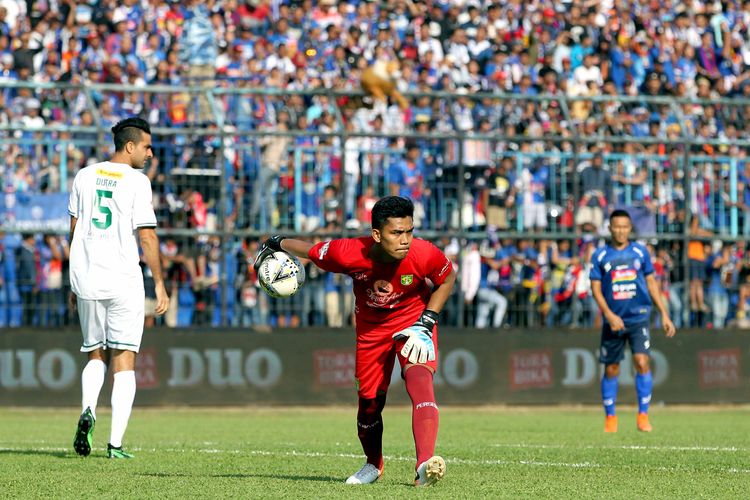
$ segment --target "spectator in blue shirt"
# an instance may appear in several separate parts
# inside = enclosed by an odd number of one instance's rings
[[[424,164],[419,147],[416,143],[409,143],[407,147],[405,158],[391,165],[388,170],[388,178],[391,194],[409,198],[415,201],[421,200],[424,194],[424,183],[425,173]]]

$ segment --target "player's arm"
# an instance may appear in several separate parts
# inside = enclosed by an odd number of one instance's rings
[[[68,306],[71,311],[75,311],[77,306],[77,298],[75,294],[70,290],[68,297]],[[77,217],[71,216],[70,218],[69,241],[72,247],[73,238],[77,221]]]
[[[138,229],[139,238],[143,252],[143,257],[151,272],[154,281],[157,301],[155,312],[158,316],[167,311],[169,304],[169,298],[166,290],[161,268],[161,261],[158,237],[154,227],[143,227]]]
[[[274,235],[265,240],[260,247],[254,265],[256,271],[260,268],[261,263],[276,252],[283,251],[300,258],[308,259],[310,250],[315,244],[305,241],[286,237],[279,235]]]
[[[433,311],[439,314],[450,296],[456,280],[456,272],[452,268],[444,282],[434,289],[427,305],[426,310]]]
[[[299,258],[305,259],[309,259],[309,251],[313,248],[314,244],[306,241],[297,239],[285,238],[280,245],[282,250],[294,255]]]
[[[75,229],[77,222],[77,217],[71,216],[70,219],[69,240],[67,240],[72,244]]]
[[[607,320],[613,331],[624,330],[624,321],[610,309],[603,294],[602,290],[601,281],[592,279],[590,283],[593,297],[600,309],[603,315]]]
[[[663,327],[667,337],[671,337],[675,335],[676,329],[670,318],[667,310],[661,298],[662,295],[658,283],[653,274],[649,274],[646,276],[646,280],[648,291],[653,303],[659,311],[661,318]]]

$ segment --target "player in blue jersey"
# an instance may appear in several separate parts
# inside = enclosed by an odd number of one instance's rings
[[[610,217],[611,243],[593,253],[590,275],[592,293],[604,317],[600,348],[600,360],[605,366],[605,371],[601,384],[602,397],[605,410],[605,432],[617,432],[617,417],[615,413],[615,403],[618,387],[619,366],[624,356],[625,343],[629,341],[636,373],[635,381],[638,403],[637,429],[649,433],[652,429],[648,416],[648,412],[652,389],[652,376],[650,370],[650,347],[649,326],[652,303],[658,309],[666,336],[674,337],[676,330],[660,297],[660,292],[649,253],[643,245],[628,241],[632,228],[632,222],[627,210],[614,210]]]

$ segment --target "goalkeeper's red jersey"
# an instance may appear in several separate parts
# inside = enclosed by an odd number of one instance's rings
[[[394,333],[413,324],[420,316],[428,302],[433,287],[443,283],[452,270],[452,263],[433,243],[417,238],[413,238],[409,251],[403,260],[390,263],[375,262],[369,256],[369,252],[375,241],[368,236],[357,238],[333,240],[316,244],[309,252],[309,258],[320,268],[327,271],[347,274],[352,277],[355,300],[356,331],[359,335],[378,330]]]

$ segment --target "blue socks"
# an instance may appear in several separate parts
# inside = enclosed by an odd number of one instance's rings
[[[647,373],[642,375],[637,373],[635,379],[636,390],[638,401],[639,413],[648,413],[652,393],[653,379],[650,371]]]
[[[611,416],[615,416],[615,404],[618,388],[618,377],[609,378],[604,376],[601,382],[601,387],[602,399],[606,415]]]
[[[648,413],[652,393],[653,381],[651,372],[644,374],[636,374],[635,379],[635,383],[638,402],[638,413]],[[604,408],[607,416],[615,415],[615,405],[618,389],[618,377],[609,378],[604,376],[601,381],[601,391]]]

